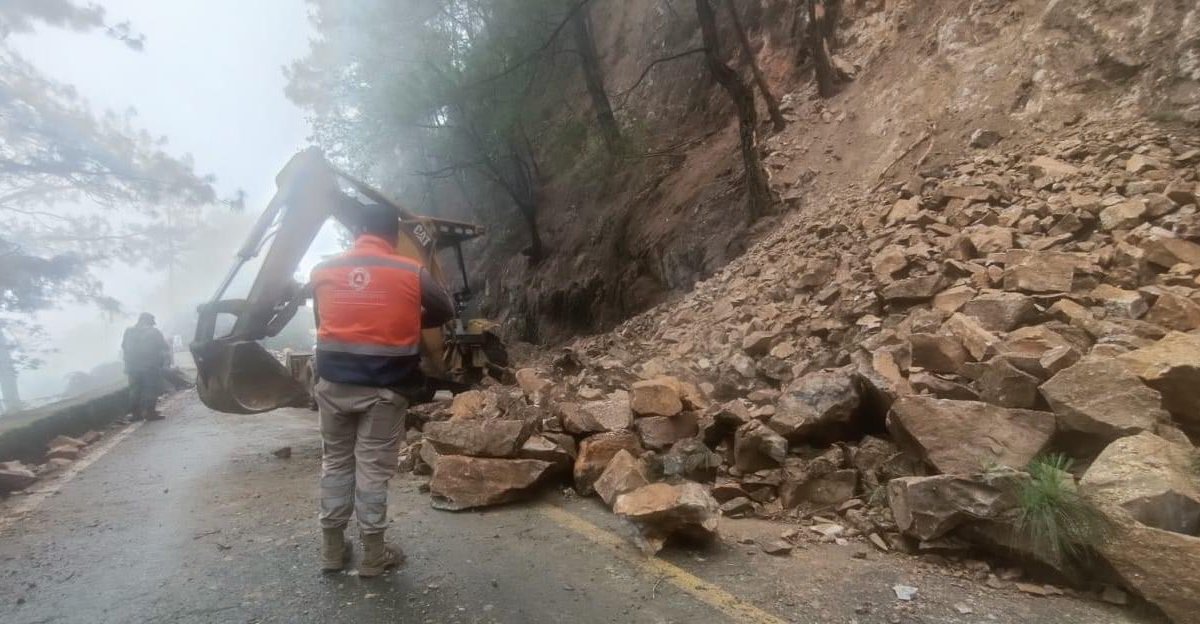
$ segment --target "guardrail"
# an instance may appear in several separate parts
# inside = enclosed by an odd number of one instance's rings
[[[18,460],[28,463],[39,463],[43,460],[49,441],[58,435],[77,437],[91,430],[101,430],[129,412],[129,393],[127,384],[122,382],[74,397],[20,412],[0,416],[0,461]]]

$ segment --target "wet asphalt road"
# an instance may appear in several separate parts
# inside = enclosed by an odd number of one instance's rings
[[[169,419],[140,426],[69,481],[40,483],[38,489],[62,487],[20,518],[12,518],[23,497],[13,497],[1,505],[0,542],[0,622],[18,624],[61,622],[461,622],[465,623],[592,622],[950,622],[1144,622],[1128,612],[1090,601],[1065,598],[1032,598],[1010,591],[985,590],[975,583],[923,568],[912,559],[866,552],[869,547],[815,544],[788,558],[767,557],[737,534],[778,535],[779,525],[726,523],[725,542],[701,551],[673,550],[648,565],[620,538],[625,528],[593,500],[580,500],[552,490],[539,501],[480,513],[449,513],[432,510],[415,477],[397,477],[391,490],[392,536],[409,556],[404,568],[378,579],[360,579],[352,574],[323,575],[316,569],[318,538],[314,506],[319,449],[314,413],[285,409],[262,416],[232,416],[210,413],[189,393],[170,398],[164,410]],[[918,601],[898,603],[890,587],[897,582],[921,587]],[[291,459],[276,459],[270,452],[287,444],[295,449]]]

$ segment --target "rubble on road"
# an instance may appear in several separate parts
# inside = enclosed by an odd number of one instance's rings
[[[1200,605],[1173,587],[1199,529],[1164,529],[1138,509],[1168,506],[1190,519],[1194,494],[1150,460],[1134,461],[1117,450],[1154,439],[1194,458],[1200,429],[1200,211],[1196,203],[1198,141],[1151,126],[1125,123],[1108,126],[1081,124],[1030,151],[981,148],[963,161],[929,167],[913,178],[858,196],[848,195],[835,211],[820,205],[784,217],[747,252],[679,298],[632,318],[610,333],[584,338],[519,374],[520,394],[495,385],[432,408],[409,450],[416,471],[434,467],[435,481],[470,490],[507,492],[496,501],[528,495],[541,479],[512,489],[467,455],[512,456],[510,436],[499,452],[487,444],[448,444],[495,425],[465,423],[522,420],[540,449],[573,458],[568,477],[580,495],[597,494],[618,513],[637,521],[652,551],[674,529],[692,525],[712,534],[719,516],[778,519],[804,524],[821,540],[867,539],[879,550],[924,554],[1006,546],[1013,557],[1069,575],[1071,562],[1049,560],[1016,544],[1014,488],[1027,481],[1026,465],[1053,449],[1088,467],[1080,487],[1134,527],[1125,555],[1106,548],[1099,553],[1121,576],[1122,587],[1177,614]],[[1125,495],[1157,482],[1172,483],[1137,503]],[[1078,474],[1063,473],[1064,487],[1075,487]],[[1097,489],[1102,474],[1112,474],[1112,484]],[[448,468],[471,471],[450,478]]]
[[[19,461],[10,461],[0,463],[0,493],[4,493],[26,489],[36,481],[37,476],[34,472]]]

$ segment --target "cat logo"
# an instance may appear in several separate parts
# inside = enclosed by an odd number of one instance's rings
[[[432,244],[432,239],[422,224],[416,224],[413,228],[413,233],[414,235],[422,246],[427,247]]]
[[[348,281],[351,288],[358,291],[365,289],[369,284],[371,280],[370,274],[365,268],[359,267],[354,269],[350,272]]]

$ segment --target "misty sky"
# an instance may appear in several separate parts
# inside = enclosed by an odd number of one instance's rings
[[[273,175],[304,142],[308,134],[303,113],[284,97],[282,67],[305,54],[311,30],[304,0],[98,0],[107,9],[109,22],[130,21],[136,31],[146,35],[146,50],[138,53],[99,33],[85,34],[44,27],[32,34],[11,36],[10,43],[51,78],[74,85],[97,111],[136,109],[139,127],[170,139],[166,150],[175,155],[193,154],[197,172],[216,174],[218,193],[229,197],[238,189],[245,189],[247,214],[256,215],[274,192]],[[102,320],[94,311],[67,308],[42,315],[53,341],[71,338],[73,351],[50,356],[47,368],[22,375],[22,393],[31,399],[61,391],[63,374],[117,358],[120,333],[131,319]],[[149,294],[162,287],[163,274],[119,267],[99,271],[108,292],[122,301],[134,315],[139,308],[157,309]],[[232,259],[225,254],[211,262],[211,274],[194,277],[205,289],[213,289]],[[242,232],[231,232],[231,246],[241,240]],[[77,343],[83,334],[89,338],[87,345]]]

